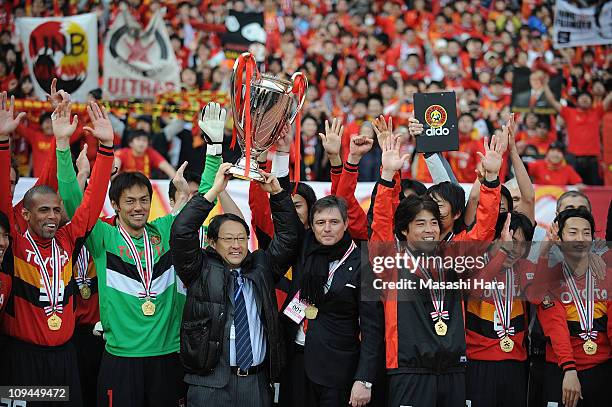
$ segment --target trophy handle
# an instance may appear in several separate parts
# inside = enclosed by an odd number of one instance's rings
[[[242,84],[243,86],[242,76],[246,64],[248,63],[249,59],[254,59],[253,55],[248,52],[244,52],[235,60],[230,79],[230,100],[234,125],[240,135],[244,137],[245,132],[243,127],[241,127],[241,117],[244,110],[244,100],[242,96]],[[253,78],[246,78],[246,82],[250,82]],[[259,72],[255,72],[255,76],[259,76]]]
[[[289,92],[297,94],[298,102],[297,107],[295,111],[289,119],[289,123],[293,124],[298,114],[303,106],[305,99],[306,91],[308,87],[308,80],[305,74],[301,72],[297,72],[292,75],[291,80],[292,84]]]

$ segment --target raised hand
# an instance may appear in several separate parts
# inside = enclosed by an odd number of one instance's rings
[[[508,136],[508,147],[511,153],[512,152],[517,152],[516,137],[516,129],[515,114],[511,112],[510,117],[508,123],[506,124]]]
[[[7,92],[2,92],[0,95],[0,140],[4,140],[8,139],[8,135],[14,131],[23,119],[25,116],[24,112],[19,113],[14,119],[14,96],[11,96],[10,103],[7,103]]]
[[[291,125],[287,123],[281,128],[281,134],[280,138],[276,141],[276,152],[279,153],[289,154],[293,140],[294,139],[291,133]]]
[[[113,146],[114,134],[113,129],[107,113],[104,107],[100,107],[97,103],[92,101],[87,107],[88,114],[94,128],[86,127],[82,128],[86,131],[91,132],[94,137],[98,139],[100,143],[106,146]]]
[[[206,193],[205,197],[212,203],[217,196],[226,189],[228,182],[232,176],[227,173],[234,164],[225,162],[221,164],[215,177],[212,188]],[[211,201],[208,196],[211,192],[213,196]]]
[[[382,178],[389,181],[393,179],[395,172],[401,169],[406,161],[410,159],[410,154],[400,155],[400,150],[401,144],[399,136],[395,135],[392,135],[386,139],[382,147],[382,165],[383,171]]]
[[[215,144],[218,144],[223,142],[224,129],[227,111],[219,104],[214,102],[209,102],[202,110],[198,124],[201,130],[205,133],[207,142]]]
[[[493,134],[490,145],[488,142],[488,138],[485,138],[484,143],[485,154],[484,155],[480,152],[477,152],[481,159],[482,167],[485,172],[485,178],[489,181],[493,181],[497,178],[502,162],[502,155],[504,151],[504,144],[500,141],[500,137]]]
[[[186,166],[187,168],[188,163],[186,160],[179,168],[176,173],[172,180],[173,185],[176,187],[177,197],[180,195],[181,197],[185,198],[189,196],[191,191],[188,183],[184,177],[184,173]]]
[[[323,146],[328,156],[339,156],[340,152],[341,144],[341,139],[344,132],[344,127],[340,119],[334,118],[330,124],[326,119],[325,124],[325,134],[319,133]]]
[[[362,157],[370,151],[373,145],[374,140],[362,135],[354,136],[350,141],[350,146],[349,155],[347,160],[352,164],[358,164]]]
[[[82,175],[80,176],[87,177],[90,175],[90,163],[87,157],[87,153],[88,145],[84,144],[81,150],[79,155],[76,160],[77,176]]]
[[[382,115],[372,121],[373,128],[377,137],[378,143],[381,147],[385,141],[392,135],[393,131],[392,117],[390,117],[387,124],[383,115]]]
[[[78,119],[77,115],[71,116],[71,102],[61,102],[56,108],[51,116],[52,120],[53,133],[56,138],[57,146],[63,149],[68,147],[70,138],[76,130],[78,123]]]
[[[262,190],[273,195],[278,193],[282,191],[282,187],[281,187],[277,177],[269,173],[260,170],[260,174],[264,177],[264,181],[259,184]]]
[[[51,103],[53,108],[56,109],[60,103],[65,102],[70,102],[70,94],[62,90],[57,91],[57,78],[54,78],[51,83],[50,94],[47,94],[47,98]]]
[[[417,118],[411,117],[413,118],[409,118],[409,122],[408,129],[409,133],[412,137],[416,137],[421,135],[423,132],[424,128],[423,124],[421,124]]]

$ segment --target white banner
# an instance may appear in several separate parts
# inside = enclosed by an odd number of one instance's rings
[[[46,99],[46,94],[50,92],[50,86],[53,78],[58,78],[57,88],[62,89],[70,93],[73,100],[85,102],[90,91],[99,87],[98,82],[98,44],[97,19],[94,13],[65,17],[34,18],[28,17],[16,19],[17,28],[24,47],[24,52],[36,95],[41,99]]]
[[[126,11],[120,12],[109,30],[105,39],[104,58],[104,85],[105,99],[113,100],[122,99],[153,99],[157,94],[180,90],[180,69],[167,32],[163,17],[163,11],[158,10],[152,18],[145,29]]]
[[[553,31],[553,38],[554,48],[558,48],[573,47],[587,45],[593,45],[612,44],[612,1],[599,2],[598,6],[582,7],[578,7],[565,0],[557,0],[555,17]]]

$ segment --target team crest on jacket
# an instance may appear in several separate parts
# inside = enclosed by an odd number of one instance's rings
[[[154,235],[150,237],[150,241],[152,245],[158,245],[161,241],[160,237],[156,235]]]

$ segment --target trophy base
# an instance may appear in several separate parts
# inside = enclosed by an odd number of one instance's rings
[[[237,163],[228,170],[228,173],[232,175],[233,177],[249,181],[253,181],[264,182],[265,180],[263,176],[259,172],[259,168],[256,159],[251,158],[250,167],[247,175],[245,175],[246,162],[246,158],[242,157]]]

